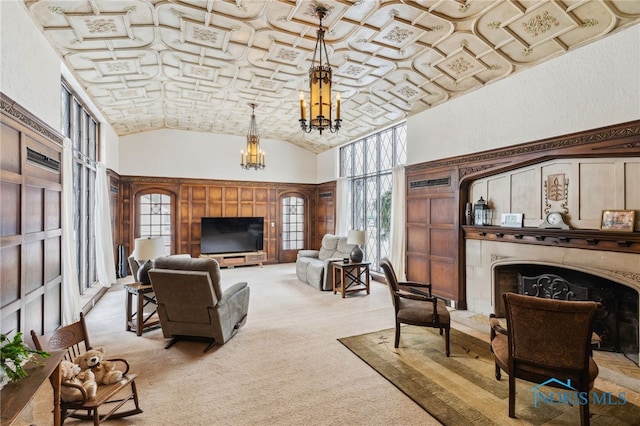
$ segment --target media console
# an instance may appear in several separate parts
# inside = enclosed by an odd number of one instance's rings
[[[267,259],[266,253],[262,251],[255,252],[230,253],[212,254],[201,254],[200,258],[210,258],[214,259],[219,263],[220,267],[226,267],[233,268],[234,266],[255,265],[263,266],[263,264]]]

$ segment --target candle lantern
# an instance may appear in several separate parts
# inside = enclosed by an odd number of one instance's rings
[[[491,210],[488,205],[486,201],[481,197],[474,206],[474,225],[478,226],[491,225]]]

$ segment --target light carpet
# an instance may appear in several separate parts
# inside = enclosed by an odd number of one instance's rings
[[[386,285],[372,281],[371,294],[355,293],[344,299],[329,292],[321,292],[296,279],[294,264],[222,269],[222,286],[226,288],[239,281],[247,281],[251,289],[247,324],[227,343],[204,354],[205,342],[180,341],[166,351],[161,329],[146,332],[141,336],[125,331],[125,293],[120,279],[86,316],[93,346],[105,346],[108,356],[127,358],[137,379],[142,414],[124,419],[108,421],[107,425],[421,425],[440,424],[424,410],[356,357],[336,340],[341,337],[387,328],[393,325],[393,309]],[[52,424],[51,405],[51,387],[46,382],[17,425],[48,425]],[[80,424],[77,420],[68,419],[64,425]]]
[[[502,425],[506,424],[563,425],[579,425],[579,407],[562,404],[548,405],[539,400],[538,405],[534,407],[534,384],[518,380],[517,385],[516,411],[517,419],[509,419],[508,414],[508,376],[504,373],[501,382],[495,379],[494,361],[488,343],[455,329],[451,329],[451,356],[447,358],[444,353],[444,339],[437,330],[420,327],[405,326],[402,331],[400,348],[393,347],[395,329],[391,329],[338,339],[348,348],[370,366],[445,425]],[[591,425],[640,425],[640,406],[614,397],[609,400],[611,404],[591,404]],[[558,389],[543,387],[544,392],[558,393]],[[596,390],[601,397],[602,391]]]

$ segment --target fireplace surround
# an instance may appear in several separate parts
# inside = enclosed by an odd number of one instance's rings
[[[508,264],[499,266],[494,269],[496,310],[496,315],[504,317],[504,308],[501,297],[504,292],[515,292],[532,296],[564,300],[581,301],[589,300],[599,302],[600,306],[596,315],[594,331],[600,338],[596,349],[623,353],[637,363],[639,350],[638,341],[639,336],[638,323],[638,291],[632,288],[602,277],[568,268],[541,264]],[[514,288],[514,275],[518,277]]]
[[[518,275],[534,277],[544,274],[554,274],[588,289],[594,299],[606,302],[608,308],[615,304],[615,322],[605,322],[604,326],[609,327],[608,340],[614,337],[618,338],[621,331],[624,338],[622,342],[606,342],[605,350],[613,350],[625,353],[630,358],[639,363],[638,342],[640,338],[638,327],[640,295],[640,254],[602,250],[527,244],[492,240],[474,236],[473,232],[468,229],[465,245],[467,260],[466,270],[468,310],[487,315],[494,313],[498,316],[504,316],[501,294],[505,291],[518,292]],[[616,296],[611,299],[611,294]]]

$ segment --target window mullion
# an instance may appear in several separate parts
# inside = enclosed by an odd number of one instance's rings
[[[72,169],[73,177],[73,210],[77,216],[74,219],[75,252],[78,256],[77,263],[78,284],[80,293],[84,294],[87,289],[96,282],[96,262],[95,247],[96,243],[94,218],[95,212],[93,202],[95,194],[96,170],[96,163],[91,158],[91,152],[97,152],[98,123],[81,101],[66,84],[62,82],[61,130],[63,134],[71,139],[73,165]],[[90,122],[96,122],[94,126],[89,125]]]
[[[402,158],[406,153],[406,122],[396,126],[355,141],[341,148],[340,154],[342,170],[341,176],[347,178],[349,191],[346,195],[350,206],[351,229],[363,229],[367,234],[367,254],[373,263],[371,269],[378,270],[377,262],[381,257],[389,255],[388,251],[390,246],[389,241],[385,240],[384,249],[381,234],[382,220],[381,216],[383,192],[389,192],[391,188],[391,171],[393,167],[406,161]],[[383,160],[383,136],[385,140],[385,155],[392,157],[391,161]],[[375,220],[371,227],[368,218],[374,214]],[[358,157],[363,163],[358,170]],[[375,199],[375,203],[369,206],[369,202]],[[368,209],[377,209],[373,213]]]

